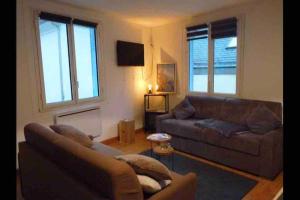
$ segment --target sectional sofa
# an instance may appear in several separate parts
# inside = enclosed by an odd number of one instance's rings
[[[26,141],[19,143],[19,154],[18,154],[21,183],[21,189],[24,199],[37,200],[142,200],[146,199],[151,200],[169,200],[195,199],[197,179],[195,173],[189,173],[185,175],[180,175],[171,171],[172,183],[168,186],[155,194],[145,194],[142,189],[135,172],[128,164],[113,158],[113,156],[122,154],[122,152],[101,143],[95,143],[91,149],[54,132],[50,129],[36,123],[32,123],[25,126],[24,131]]]
[[[282,170],[283,154],[283,128],[279,127],[262,134],[253,133],[249,130],[232,136],[228,138],[219,134],[214,130],[209,128],[196,126],[195,123],[200,120],[207,119],[215,119],[222,121],[243,125],[247,125],[247,118],[252,111],[259,105],[263,105],[275,114],[282,124],[282,108],[281,103],[265,101],[250,100],[235,98],[229,98],[206,96],[187,96],[186,98],[195,109],[195,113],[190,117],[186,119],[176,119],[173,113],[161,115],[156,118],[156,124],[157,132],[166,132],[172,136],[172,144],[175,149],[208,159],[237,169],[252,173],[256,175],[272,179]]]

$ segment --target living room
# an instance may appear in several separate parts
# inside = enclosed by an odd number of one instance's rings
[[[182,187],[172,189],[172,183],[151,196],[138,196],[131,199],[175,199],[187,194],[179,192],[190,186],[189,199],[277,199],[283,192],[282,151],[283,55],[283,0],[205,1],[136,1],[82,1],[60,0],[17,0],[17,134],[16,149],[20,153],[19,144],[25,141],[24,127],[32,122],[48,128],[54,124],[69,124],[89,135],[94,143],[104,144],[125,153],[150,155],[153,141],[146,139],[153,133],[165,133],[172,138],[167,143],[175,148],[171,156],[151,156],[184,177],[190,172],[195,174],[185,181],[181,181]],[[195,114],[206,112],[209,117],[196,117],[192,123],[215,115],[217,119],[234,122],[248,123],[242,114],[257,114],[262,122],[276,120],[267,134],[255,134],[248,140],[229,143],[230,137],[246,137],[243,131],[237,135],[227,136],[227,132],[219,134],[215,137],[189,138],[193,141],[203,140],[201,144],[191,143],[177,138],[185,138],[176,126],[180,121],[167,125],[166,113],[173,114],[179,106],[190,107]],[[118,49],[118,44],[126,46],[128,42],[136,47],[142,47],[142,61],[135,64],[120,63],[130,55],[130,51]],[[133,142],[129,144],[120,143],[120,121],[128,122],[135,131]],[[147,112],[147,98],[151,98],[150,103],[154,108],[162,106],[166,109],[163,114]],[[52,43],[58,39],[49,39],[44,35],[56,27],[60,48]],[[23,180],[22,194],[28,195],[33,188],[23,188],[30,183],[30,173]],[[100,190],[105,196],[93,195],[94,199],[130,199],[119,196],[111,196]],[[212,184],[202,184],[201,173],[214,173],[213,179],[203,180]],[[52,195],[37,192],[38,196],[32,198],[55,199]],[[91,70],[88,72],[84,71],[86,53]],[[189,166],[181,165],[180,159],[188,159],[187,163],[196,162]],[[258,104],[265,104],[263,110],[252,112]],[[17,169],[22,176],[18,155],[16,155]],[[191,115],[183,118],[183,126],[187,125]],[[39,127],[27,127],[29,135]],[[276,132],[274,137],[264,138],[271,131]],[[54,71],[55,66],[64,66],[56,69],[64,70],[68,73]],[[269,114],[269,118],[264,119],[259,111]],[[167,87],[164,79],[169,79],[171,87]],[[184,133],[198,129],[195,124],[195,129],[184,129]],[[57,51],[61,52],[58,57],[50,54]],[[191,110],[184,110],[180,114],[187,115]],[[186,167],[188,170],[184,174],[179,170]],[[85,50],[86,44],[91,50],[88,54]],[[148,132],[147,127],[151,120],[152,126]],[[213,189],[216,184],[224,189]],[[164,194],[168,187],[171,194]],[[88,31],[87,38],[81,38]],[[181,104],[187,99],[188,105]],[[209,167],[208,171],[200,171]],[[228,182],[221,181],[225,177]],[[85,191],[88,187],[81,186]],[[48,25],[52,23],[60,26]],[[210,142],[215,144],[206,146]]]

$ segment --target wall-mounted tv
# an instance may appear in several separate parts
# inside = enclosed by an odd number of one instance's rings
[[[117,62],[118,66],[144,66],[144,44],[129,42],[117,40]]]

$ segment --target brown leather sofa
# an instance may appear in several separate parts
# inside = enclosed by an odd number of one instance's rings
[[[99,143],[97,150],[93,150],[54,132],[50,129],[35,123],[31,123],[24,127],[25,139],[27,141],[19,143],[19,154],[18,154],[21,183],[21,189],[24,199],[29,200],[108,200],[140,200],[144,199],[155,200],[170,200],[195,199],[196,185],[196,175],[192,173],[181,175],[172,172],[173,180],[171,185],[152,195],[148,195],[144,194],[133,169],[127,164],[121,161],[116,160],[111,156],[121,154],[120,151]]]
[[[254,108],[260,104],[264,104],[268,108],[275,113],[280,120],[282,119],[282,108],[281,103],[265,101],[250,100],[235,98],[230,98],[206,96],[186,96],[196,111],[192,117],[182,120],[177,119],[171,113],[158,116],[156,119],[156,132],[165,132],[173,136],[171,142],[176,150],[186,152],[198,156],[235,168],[261,176],[272,179],[282,170],[283,156],[283,131],[282,127],[276,129],[268,132],[262,135],[247,131],[241,134],[227,138],[210,129],[195,126],[195,122],[200,119],[211,118],[235,123],[245,125],[247,116]]]

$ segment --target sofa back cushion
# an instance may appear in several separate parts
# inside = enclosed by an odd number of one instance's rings
[[[127,164],[117,160],[112,157],[93,150],[89,148],[85,147],[78,143],[68,139],[56,133],[51,130],[36,123],[32,123],[25,126],[24,130],[26,142],[53,162],[64,169],[73,176],[84,183],[93,190],[97,192],[102,196],[117,200],[126,199],[143,199],[142,189],[139,183],[136,175],[133,169]]]
[[[190,102],[194,107],[196,111],[194,115],[195,117],[200,119],[211,118],[218,119],[226,121],[243,125],[247,125],[247,118],[258,105],[264,105],[278,117],[281,122],[282,116],[282,108],[281,103],[275,102],[255,100],[244,99],[224,97],[200,96],[187,96]]]
[[[192,105],[195,109],[195,112],[194,117],[199,119],[214,118],[219,118],[220,110],[221,112],[222,103],[224,102],[225,98],[221,97],[201,96],[187,96],[187,98]]]
[[[185,119],[191,117],[195,112],[195,108],[192,106],[187,98],[186,98],[176,106],[172,111],[172,112],[176,119]]]
[[[253,110],[247,118],[247,125],[252,132],[255,133],[259,134],[263,134],[277,128],[281,126],[281,122],[277,116],[269,109],[264,105],[260,105],[253,109]]]

